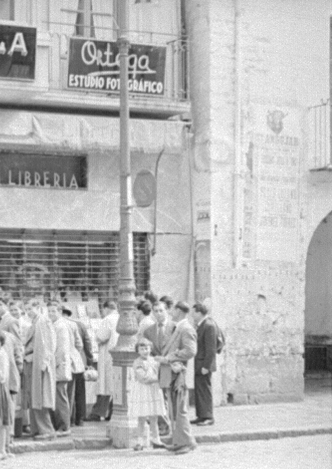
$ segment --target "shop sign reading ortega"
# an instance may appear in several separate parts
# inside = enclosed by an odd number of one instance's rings
[[[85,156],[61,155],[41,155],[0,153],[0,186],[5,186],[25,188],[61,189],[74,190],[87,188],[87,162]]]
[[[117,42],[110,42],[77,38],[70,38],[68,76],[67,88],[83,89],[97,91],[105,91],[118,93],[120,89],[120,69],[119,48]],[[160,95],[164,95],[164,86],[166,51],[166,47],[153,46],[136,44],[131,44],[129,49],[128,60],[128,88],[130,93],[152,95],[156,96]]]
[[[1,24],[0,27],[0,77],[33,80],[35,77],[36,39],[36,28],[19,26],[5,25]]]

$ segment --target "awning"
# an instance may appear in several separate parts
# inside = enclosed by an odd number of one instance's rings
[[[17,145],[25,147],[34,147],[39,146],[48,147],[54,150],[59,148],[70,151],[90,152],[119,151],[120,139],[120,123],[119,118],[107,117],[81,116],[77,115],[52,113],[44,113],[21,111],[2,110],[0,114],[0,145]],[[183,130],[185,123],[178,121],[162,121],[130,119],[130,147],[133,152],[158,153],[164,148],[165,153],[180,153],[184,147]]]

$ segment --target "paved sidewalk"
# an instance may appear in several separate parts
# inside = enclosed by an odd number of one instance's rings
[[[304,401],[292,403],[282,403],[240,406],[215,407],[215,425],[204,427],[193,426],[193,431],[198,443],[235,441],[244,440],[258,440],[296,436],[332,433],[332,379],[325,387],[307,392]],[[106,422],[86,422],[84,427],[72,427],[72,437],[61,438],[48,442],[36,442],[26,437],[15,439],[11,452],[18,453],[37,451],[81,449],[99,449],[111,447],[111,442],[106,437]],[[195,417],[194,408],[190,408],[191,419]]]

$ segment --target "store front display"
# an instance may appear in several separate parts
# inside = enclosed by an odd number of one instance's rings
[[[77,314],[84,307],[89,316],[98,318],[101,304],[107,300],[117,301],[118,295],[119,261],[119,232],[93,232],[22,230],[0,230],[0,287],[11,292],[14,298],[21,299],[42,296],[46,298],[58,297],[62,301],[76,305]],[[149,254],[146,233],[134,233],[134,268],[137,293],[141,293],[149,287]]]

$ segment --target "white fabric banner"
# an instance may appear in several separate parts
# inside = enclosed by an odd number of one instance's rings
[[[120,139],[120,121],[116,118],[85,116],[76,116],[60,114],[33,113],[2,110],[0,117],[0,145],[5,144],[25,146],[39,146],[53,148],[61,147],[68,150],[101,152],[110,150],[119,151]],[[150,153],[158,153],[164,148],[166,153],[179,153],[183,148],[183,123],[176,121],[161,121],[130,119],[130,143],[131,151]]]

